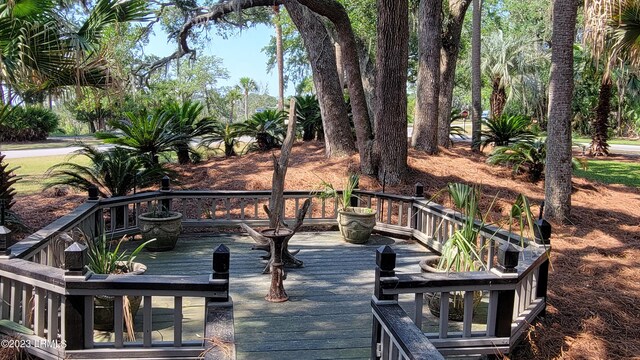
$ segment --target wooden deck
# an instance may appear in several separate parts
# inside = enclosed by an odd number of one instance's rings
[[[261,275],[265,262],[260,257],[264,252],[249,250],[254,240],[241,234],[209,235],[188,234],[182,237],[173,251],[161,253],[142,252],[137,259],[146,264],[148,274],[166,274],[177,275],[206,274],[211,272],[211,258],[214,247],[221,243],[227,245],[231,252],[230,275],[230,291],[234,305],[237,359],[369,359],[372,314],[370,304],[373,291],[375,260],[375,250],[382,245],[391,245],[398,254],[397,270],[404,272],[419,272],[418,262],[429,251],[415,242],[374,235],[367,245],[355,245],[346,243],[337,232],[296,234],[290,243],[292,250],[300,249],[299,259],[304,260],[305,268],[289,270],[284,284],[290,300],[284,303],[269,303],[264,300],[269,284],[269,275]],[[171,342],[173,321],[171,302],[153,298],[154,338]],[[184,310],[183,329],[186,338],[202,341],[202,303],[197,301]],[[437,321],[425,310],[423,330],[428,331],[430,325]],[[413,313],[411,298],[400,302],[409,314]],[[183,304],[187,305],[190,299],[185,298]]]

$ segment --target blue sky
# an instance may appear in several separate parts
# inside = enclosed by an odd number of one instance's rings
[[[269,43],[271,35],[275,33],[274,28],[263,25],[258,25],[255,27],[244,30],[238,34],[225,39],[219,36],[213,31],[209,33],[211,39],[205,47],[205,54],[220,57],[223,61],[223,66],[229,71],[229,79],[218,80],[218,86],[232,86],[238,84],[241,77],[249,77],[255,80],[260,87],[260,93],[264,92],[265,85],[270,95],[277,96],[278,87],[277,76],[275,69],[268,74],[266,69],[267,57],[261,50]],[[166,35],[160,29],[156,28],[155,35],[150,38],[149,44],[144,50],[149,54],[154,54],[160,56],[166,56],[174,51],[175,45],[167,44]],[[292,86],[285,90],[285,94],[292,94],[294,90]]]

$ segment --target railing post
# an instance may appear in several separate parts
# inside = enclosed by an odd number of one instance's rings
[[[505,290],[497,291],[497,298],[496,315],[494,333],[497,337],[511,337],[511,325],[513,320],[513,316],[515,297],[515,289]],[[498,250],[498,265],[493,269],[496,273],[507,276],[517,276],[517,268],[520,253],[516,247],[510,243],[504,243]]]
[[[419,182],[415,184],[414,193],[414,197],[417,198],[424,198],[424,188],[423,184]],[[411,228],[413,229],[417,229],[417,225],[419,222],[419,217],[421,213],[412,209],[411,214],[412,214],[411,221]],[[412,208],[413,206],[413,201],[411,204]]]
[[[375,275],[374,302],[388,301],[397,303],[398,295],[383,295],[380,279],[384,277],[395,277],[396,254],[390,246],[386,245],[379,247],[376,251],[376,264]],[[373,318],[370,359],[375,359],[379,358],[378,353],[378,345],[381,341],[382,335],[382,327],[374,314]]]
[[[170,179],[166,174],[161,180],[161,185],[160,192],[163,193],[167,193],[171,191],[170,184]],[[161,207],[160,211],[171,211],[171,199],[165,199],[161,200]]]
[[[65,310],[64,313],[64,319],[61,320],[65,330],[63,334],[66,347],[67,350],[77,350],[84,349],[85,345],[84,337],[85,335],[85,305],[84,296],[65,296],[64,301]],[[79,243],[75,242],[64,251],[65,282],[72,281],[82,281],[86,280],[87,247]]]
[[[223,285],[224,296],[219,298],[211,299],[212,301],[221,302],[225,302],[229,301],[229,274],[230,252],[228,247],[223,244],[221,244],[213,251],[211,283],[219,283]]]
[[[5,210],[6,212],[5,204],[5,200],[0,198],[0,258],[8,257],[11,252],[7,249],[11,244],[12,237],[11,232],[9,228],[5,226]]]
[[[99,193],[98,188],[94,185],[90,185],[88,188],[88,196],[87,200],[90,201],[98,201],[99,199]]]

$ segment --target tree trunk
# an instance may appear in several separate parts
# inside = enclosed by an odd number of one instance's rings
[[[377,75],[376,97],[377,101],[375,108],[376,120],[376,128],[375,151],[378,162],[378,179],[389,184],[397,184],[401,182],[407,170],[407,98],[406,91],[408,60],[408,0],[398,0],[394,1],[378,0],[377,49],[376,63]]]
[[[276,43],[276,54],[278,77],[278,110],[282,111],[284,108],[284,70],[283,47],[283,42],[282,27],[280,21],[280,6],[278,5],[273,7],[273,10],[275,14]]]
[[[447,24],[442,33],[441,72],[439,103],[438,140],[439,146],[448,147],[452,144],[449,137],[450,120],[456,69],[463,23],[466,12],[472,0],[450,0],[448,18],[445,22]]]
[[[182,165],[188,164],[192,161],[190,161],[189,152],[189,147],[188,143],[180,143],[176,145],[177,155],[179,164]]]
[[[411,146],[430,154],[436,154],[438,150],[438,111],[440,87],[440,76],[441,22],[442,0],[422,0],[419,7],[418,32],[418,47],[419,55],[416,96],[416,107]]]
[[[335,48],[336,62],[339,79],[341,89],[345,89],[345,78],[344,73],[345,73],[343,60],[342,57],[342,53],[341,46],[339,42],[334,43]]]
[[[617,133],[620,137],[624,135],[623,128],[623,116],[624,102],[626,91],[626,87],[627,73],[623,71],[621,75],[618,78],[616,83],[617,87],[618,98],[617,121]],[[620,67],[624,66],[620,63]]]
[[[370,56],[368,50],[363,42],[358,40],[357,42],[360,66],[362,77],[362,82],[369,115],[371,129],[375,129],[375,113],[374,109],[375,99],[375,78],[376,74],[375,69],[375,65]]]
[[[612,87],[613,87],[612,81],[609,74],[604,74],[602,80],[599,95],[598,103],[596,110],[595,118],[593,124],[593,130],[592,141],[590,147],[590,155],[595,156],[607,156],[609,146],[607,142],[609,123],[608,125],[611,106]]]
[[[249,95],[248,91],[245,91],[244,96],[244,107],[245,121],[248,120],[248,95]]]
[[[480,151],[482,116],[481,79],[481,24],[482,0],[473,0],[473,23],[471,64],[472,78],[472,139],[471,146],[473,151]]]
[[[495,119],[499,118],[502,114],[506,105],[507,98],[505,88],[500,86],[501,78],[497,77],[493,82],[492,87],[492,92],[490,98],[491,118]]]
[[[549,94],[549,113],[545,183],[545,216],[560,223],[569,221],[571,207],[571,193],[572,163],[571,138],[572,101],[574,88],[573,69],[573,46],[575,38],[577,7],[576,1],[568,1],[554,0],[553,5],[553,23],[551,68]]]
[[[360,155],[361,172],[372,176],[375,172],[374,160],[372,155],[373,143],[373,136],[370,118],[362,80],[357,44],[348,14],[342,5],[334,0],[298,0],[298,2],[313,11],[328,18],[335,26],[345,71],[347,85],[349,92],[358,148]]]
[[[310,61],[321,112],[325,136],[326,153],[328,157],[349,155],[356,151],[352,135],[343,94],[339,84],[334,47],[329,35],[321,19],[307,8],[296,1],[286,1],[285,6],[292,20],[300,32],[305,44]]]

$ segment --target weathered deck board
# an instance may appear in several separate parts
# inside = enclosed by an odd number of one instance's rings
[[[137,259],[148,266],[147,274],[189,275],[210,273],[212,252],[215,246],[222,243],[228,246],[231,252],[230,276],[231,280],[230,291],[234,304],[235,330],[238,359],[368,359],[372,315],[369,303],[373,292],[375,249],[382,245],[391,245],[398,253],[398,268],[409,273],[418,271],[418,262],[427,253],[426,249],[411,241],[397,240],[382,236],[374,236],[368,245],[354,245],[344,242],[337,232],[329,233],[299,233],[290,242],[292,249],[302,249],[298,257],[306,263],[304,268],[288,270],[284,284],[291,301],[279,304],[267,303],[264,298],[268,291],[269,276],[260,274],[266,262],[259,258],[265,253],[249,250],[254,241],[245,235],[183,235],[174,251],[162,253],[141,253]],[[173,341],[173,303],[171,298],[158,298],[153,300],[153,338]],[[202,339],[202,300],[185,298],[183,302],[183,330],[191,340]],[[138,313],[136,324],[141,324],[141,313]]]
[[[266,302],[263,297],[268,293],[269,276],[260,274],[266,262],[260,259],[263,252],[251,251],[252,239],[243,235],[183,235],[174,251],[159,253],[141,253],[137,259],[146,264],[148,274],[169,274],[176,275],[207,274],[211,272],[211,259],[213,248],[222,243],[228,246],[231,252],[230,277],[230,292],[234,303],[235,333],[238,359],[368,359],[372,316],[370,302],[373,290],[376,247],[390,244],[398,254],[397,269],[404,272],[419,272],[418,263],[428,250],[412,241],[400,240],[375,235],[367,245],[356,245],[345,243],[337,232],[324,233],[299,233],[291,240],[291,249],[302,249],[298,257],[306,263],[304,268],[288,270],[284,286],[290,298],[288,302],[276,304]],[[173,299],[159,298],[153,301],[153,338],[173,341]],[[184,298],[183,329],[187,339],[203,340],[202,299]],[[412,315],[413,305],[409,298],[401,299],[402,306]],[[425,306],[425,324],[434,323],[428,320],[429,312]],[[141,311],[136,318],[136,325],[141,324]]]

